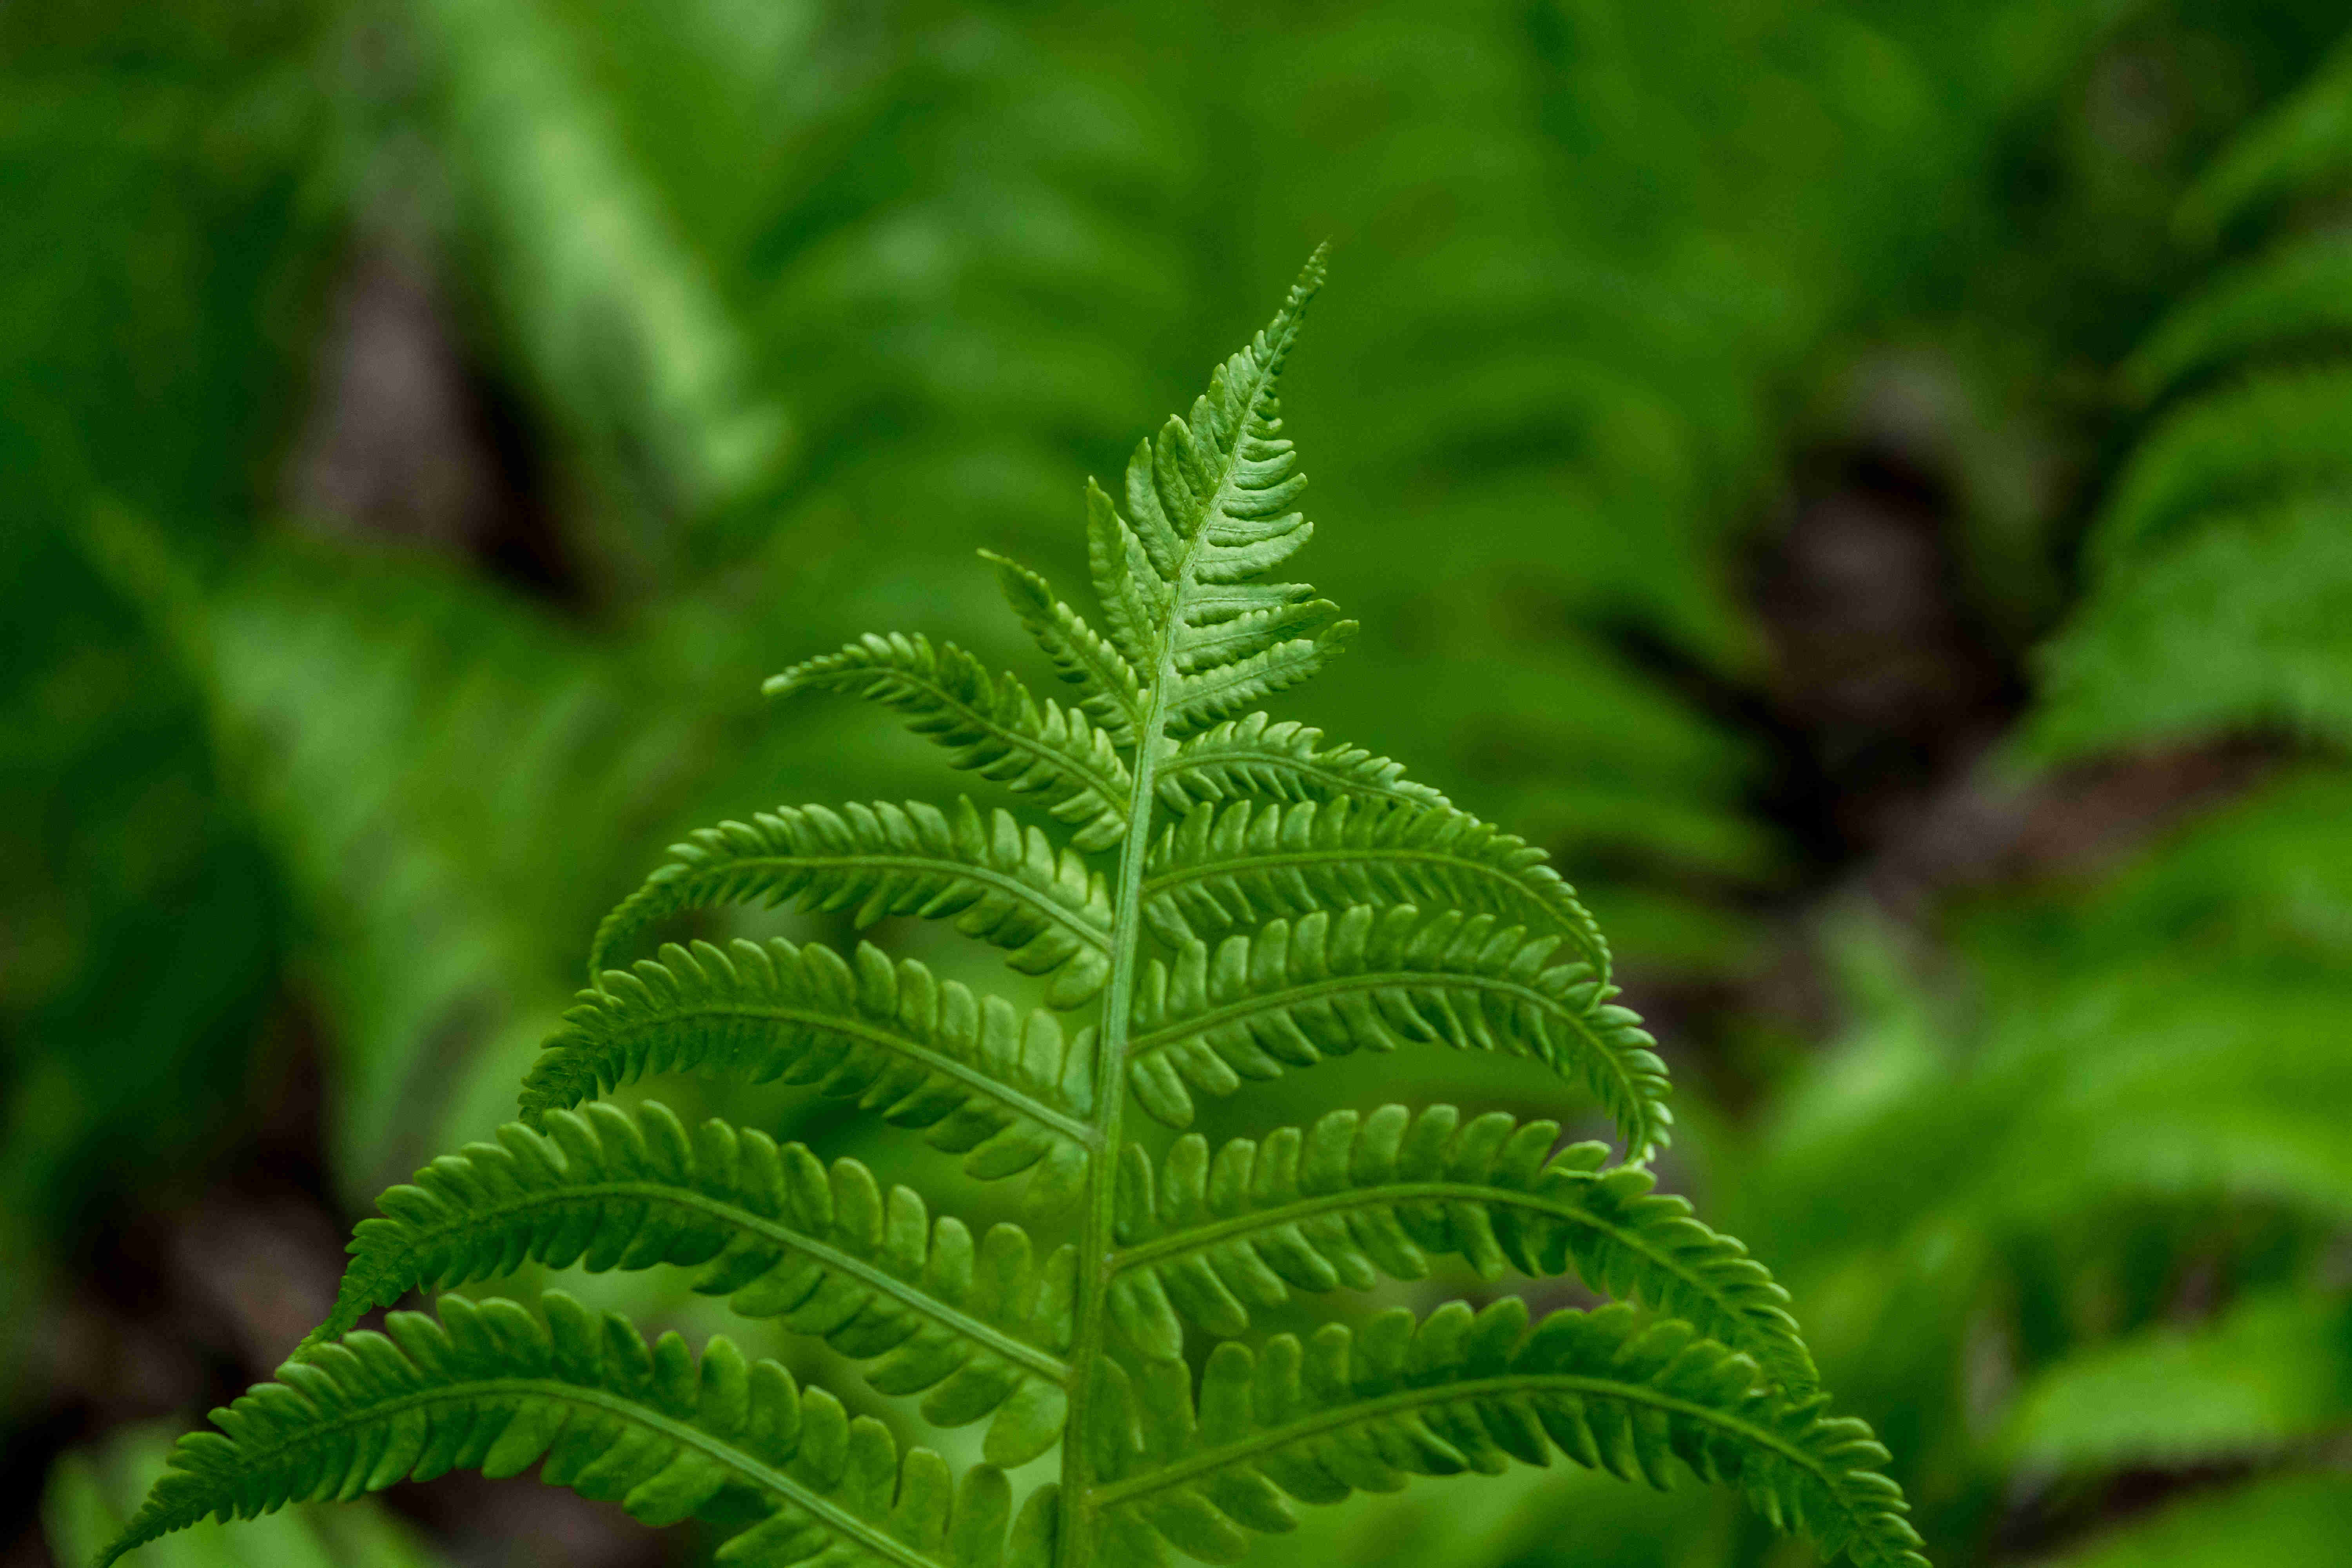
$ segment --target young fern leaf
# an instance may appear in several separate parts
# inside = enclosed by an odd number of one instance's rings
[[[1181,1552],[1224,1563],[1307,1503],[1551,1454],[1663,1484],[1675,1463],[1743,1489],[1769,1518],[1869,1568],[1921,1568],[1884,1455],[1858,1423],[1828,1419],[1784,1293],[1737,1242],[1706,1228],[1640,1168],[1668,1129],[1665,1068],[1610,984],[1609,952],[1589,913],[1533,847],[1458,811],[1390,761],[1248,706],[1315,673],[1353,627],[1304,584],[1260,581],[1308,538],[1275,384],[1322,269],[1318,253],[1276,319],[1129,462],[1120,502],[1089,485],[1087,530],[1102,633],[1024,567],[996,563],[1017,615],[1077,699],[1065,709],[919,636],[870,637],[776,677],[769,689],[841,689],[898,707],[961,767],[1038,798],[1068,838],[971,803],[784,809],[696,834],[603,924],[586,990],[525,1079],[521,1121],[425,1168],[360,1227],[336,1309],[283,1371],[194,1437],[114,1554],[211,1512],[247,1514],[464,1467],[541,1473],[660,1523],[698,1514],[726,1530],[722,1563],[888,1563],[909,1568],[1128,1568]],[[1181,1129],[1195,1102],[1335,1056],[1412,1042],[1521,1057],[1580,1088],[1614,1121],[1626,1161],[1591,1142],[1554,1152],[1558,1123],[1392,1106],[1211,1146],[1187,1135],[1157,1164],[1123,1132],[1129,1102]],[[444,1298],[441,1321],[394,1312],[389,1340],[354,1325],[407,1294],[491,1280],[527,1263],[593,1271],[677,1268],[738,1314],[823,1341],[941,1427],[987,1421],[981,1464],[957,1482],[943,1461],[715,1339],[701,1360],[547,1292],[539,1310]],[[1029,1223],[972,1229],[868,1169],[714,1119],[691,1132],[657,1104],[625,1112],[599,1100],[624,1083],[678,1071],[814,1086],[956,1154],[982,1181],[1026,1173]],[[1042,981],[1052,1008],[1095,1007],[1076,1026],[858,945],[671,945],[624,970],[611,963],[661,917],[740,900],[943,920]],[[1422,1277],[1450,1254],[1485,1275],[1562,1276],[1640,1304],[1529,1321],[1519,1301],[1389,1314],[1250,1346],[1254,1315],[1306,1293]],[[1059,1445],[1061,1476],[1014,1509],[1003,1472]],[[1108,881],[1080,858],[1118,847]]]
[[[1016,972],[1051,977],[1050,1005],[1074,1008],[1097,994],[1108,972],[1109,901],[1101,878],[1077,856],[999,807],[984,817],[966,796],[947,812],[926,804],[788,807],[698,831],[669,851],[672,858],[601,923],[591,951],[591,976],[603,973],[631,938],[662,917],[722,904],[752,903],[852,913],[859,928],[889,915],[952,920],[956,930],[1005,950]]]

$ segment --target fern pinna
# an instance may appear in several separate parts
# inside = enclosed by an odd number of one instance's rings
[[[1741,1247],[1652,1188],[1644,1163],[1666,1137],[1666,1071],[1632,1013],[1612,1003],[1609,952],[1590,915],[1534,848],[1460,812],[1388,761],[1251,710],[1315,673],[1355,627],[1307,586],[1263,580],[1309,537],[1275,383],[1321,271],[1318,255],[1272,323],[1131,458],[1122,502],[1090,486],[1087,533],[1102,632],[1019,564],[995,562],[1020,619],[1076,696],[1066,707],[921,636],[871,637],[776,677],[772,691],[849,690],[900,709],[960,766],[1033,797],[1063,833],[970,803],[788,809],[696,835],[597,933],[593,982],[526,1080],[521,1121],[424,1170],[359,1228],[339,1305],[284,1369],[181,1444],[171,1473],[106,1560],[205,1515],[243,1516],[467,1468],[503,1476],[527,1469],[661,1524],[698,1516],[730,1530],[721,1563],[1061,1567],[1241,1559],[1255,1534],[1291,1529],[1294,1506],[1553,1456],[1664,1486],[1677,1466],[1739,1487],[1770,1520],[1862,1564],[1924,1564],[1868,1429],[1829,1415],[1783,1292]],[[1598,1100],[1624,1144],[1559,1143],[1555,1122],[1389,1105],[1212,1146],[1187,1133],[1155,1159],[1121,1130],[1129,1102],[1181,1132],[1198,1104],[1337,1054],[1435,1043],[1531,1058]],[[700,1354],[550,1290],[533,1306],[444,1297],[436,1317],[394,1311],[382,1334],[355,1324],[408,1292],[496,1277],[527,1261],[587,1269],[684,1268],[738,1314],[821,1339],[940,1427],[987,1424],[966,1471],[719,1338]],[[809,1083],[923,1135],[980,1179],[1024,1178],[1023,1225],[973,1229],[866,1168],[714,1120],[691,1129],[657,1104],[618,1110],[602,1093],[655,1073]],[[865,945],[672,945],[626,969],[606,967],[650,921],[688,910],[747,900],[947,920],[1044,980],[1048,1008],[1029,1012]],[[1577,1276],[1621,1303],[1531,1319],[1516,1297],[1257,1336],[1255,1317],[1297,1296],[1422,1276],[1443,1256],[1495,1275]],[[1060,1446],[1059,1474],[1015,1505],[1007,1474]],[[1109,882],[1085,857],[1117,848]]]

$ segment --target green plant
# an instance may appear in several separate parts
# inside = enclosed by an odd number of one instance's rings
[[[847,689],[901,709],[961,766],[1037,797],[1075,846],[971,805],[788,811],[698,835],[603,927],[600,962],[663,914],[747,900],[950,920],[1045,980],[1052,1010],[1099,1003],[1098,1021],[1076,1031],[873,948],[700,943],[596,976],[525,1081],[523,1121],[427,1168],[361,1226],[338,1307],[291,1362],[194,1436],[105,1561],[207,1515],[246,1516],[467,1468],[509,1476],[528,1468],[659,1525],[698,1516],[733,1529],[724,1563],[1064,1563],[1238,1559],[1255,1532],[1289,1528],[1289,1506],[1551,1454],[1665,1485],[1673,1462],[1741,1488],[1768,1517],[1864,1564],[1924,1563],[1866,1427],[1829,1415],[1782,1291],[1742,1247],[1652,1192],[1646,1160],[1666,1137],[1665,1071],[1633,1014],[1612,1004],[1607,944],[1572,891],[1525,845],[1455,811],[1388,763],[1251,711],[1258,700],[1310,678],[1354,626],[1305,586],[1260,581],[1308,538],[1275,384],[1321,270],[1318,256],[1275,321],[1129,463],[1124,507],[1089,488],[1088,550],[1108,636],[1011,561],[996,563],[1021,621],[1079,697],[1066,708],[921,637],[871,637],[777,677],[771,690]],[[1520,1055],[1582,1085],[1614,1121],[1627,1161],[1590,1142],[1555,1152],[1557,1124],[1390,1105],[1223,1144],[1184,1134],[1157,1162],[1121,1129],[1128,1098],[1178,1131],[1210,1097],[1339,1055],[1413,1042]],[[988,1422],[981,1462],[965,1472],[719,1338],[703,1353],[548,1290],[537,1307],[444,1297],[437,1318],[394,1312],[384,1334],[352,1331],[372,1307],[508,1271],[526,1258],[559,1268],[689,1268],[739,1315],[820,1337],[942,1428]],[[1013,1223],[973,1233],[861,1165],[713,1121],[691,1131],[656,1103],[625,1111],[597,1097],[653,1072],[806,1082],[926,1136],[983,1182],[1026,1174],[1026,1218],[1072,1233],[1049,1253]],[[1419,1276],[1451,1253],[1484,1274],[1579,1275],[1627,1302],[1530,1319],[1521,1300],[1387,1313],[1244,1344],[1255,1316],[1301,1293]],[[1062,1469],[1013,1515],[1006,1472],[1059,1446]],[[1118,847],[1109,882],[1080,854]],[[1213,1342],[1194,1373],[1186,1325]]]

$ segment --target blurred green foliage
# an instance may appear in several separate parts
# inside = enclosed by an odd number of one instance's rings
[[[1683,1183],[1790,1280],[1838,1395],[1886,1436],[1937,1561],[2195,1563],[2352,1558],[2343,1484],[2352,1058],[2346,1053],[2352,556],[2343,224],[2352,170],[2352,79],[2340,6],[2298,0],[1882,0],[1124,7],[597,0],[183,3],[0,10],[0,1310],[12,1328],[59,1310],[94,1225],[203,1184],[309,1038],[321,1042],[331,1181],[348,1213],[427,1153],[487,1131],[571,988],[594,919],[688,825],[798,800],[904,794],[920,748],[836,706],[762,711],[759,678],[870,625],[909,623],[999,654],[975,538],[1076,579],[1074,495],[1238,337],[1314,242],[1335,242],[1335,280],[1288,387],[1328,543],[1318,580],[1369,631],[1318,690],[1316,718],[1554,850],[1640,976],[1747,997],[1802,910],[1843,999],[1830,1040],[1735,1001],[1683,1052]],[[1956,591],[2004,658],[2032,653],[2032,694],[1982,788],[2029,801],[2171,756],[2250,751],[2253,784],[2114,853],[1958,892],[1905,921],[1822,893],[1849,869],[1791,824],[1757,566],[1821,449],[1894,440],[1944,476]],[[1316,1521],[1295,1559],[1593,1565],[1766,1562],[1770,1543],[1736,1517],[1530,1475]],[[370,396],[365,279],[402,279],[445,337],[427,440],[372,510],[300,477]],[[1379,1095],[1541,1110],[1530,1079],[1451,1060],[1382,1077]],[[26,1333],[0,1349],[0,1422],[46,1398]]]

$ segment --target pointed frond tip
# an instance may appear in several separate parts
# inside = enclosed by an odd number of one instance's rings
[[[1488,1281],[1510,1268],[1538,1279],[1575,1271],[1592,1290],[1675,1314],[1755,1361],[1785,1394],[1810,1394],[1819,1380],[1782,1289],[1739,1242],[1700,1225],[1683,1198],[1655,1194],[1647,1170],[1603,1167],[1607,1145],[1582,1142],[1553,1154],[1559,1125],[1493,1113],[1464,1121],[1454,1106],[1434,1105],[1417,1113],[1393,1103],[1368,1114],[1334,1110],[1307,1128],[1281,1127],[1260,1140],[1234,1139],[1213,1152],[1198,1133],[1178,1139],[1157,1172],[1135,1144],[1121,1150],[1109,1315],[1141,1354],[1165,1360],[1181,1354],[1185,1321],[1223,1339],[1246,1332],[1255,1310],[1281,1307],[1295,1290],[1371,1289],[1381,1279],[1425,1279],[1435,1257],[1460,1256]]]
[[[1666,1489],[1678,1467],[1738,1489],[1776,1527],[1810,1535],[1827,1557],[1844,1550],[1859,1568],[1927,1568],[1898,1486],[1876,1471],[1888,1456],[1861,1421],[1826,1416],[1819,1397],[1788,1401],[1758,1387],[1753,1363],[1671,1321],[1646,1326],[1626,1307],[1552,1313],[1528,1332],[1526,1304],[1510,1297],[1477,1312],[1456,1301],[1418,1321],[1402,1308],[1376,1315],[1359,1331],[1328,1324],[1305,1340],[1279,1334],[1258,1352],[1228,1341],[1211,1352],[1196,1399],[1182,1362],[1147,1363],[1138,1384],[1107,1368],[1116,1412],[1104,1425],[1095,1460],[1109,1561],[1140,1566],[1168,1563],[1169,1547],[1211,1563],[1240,1561],[1255,1534],[1295,1528],[1290,1501],[1333,1504],[1360,1490],[1395,1490],[1411,1475],[1497,1474],[1516,1462],[1547,1466],[1555,1448],[1578,1464]]]
[[[1011,1467],[1035,1458],[1057,1442],[1065,1413],[1075,1287],[1075,1251],[1066,1246],[1041,1260],[1019,1226],[999,1223],[979,1240],[953,1215],[932,1220],[921,1197],[905,1185],[885,1189],[859,1161],[820,1162],[807,1148],[710,1120],[690,1134],[667,1108],[649,1102],[634,1113],[599,1103],[543,1116],[539,1131],[519,1122],[432,1164],[378,1199],[384,1216],[361,1222],[335,1309],[304,1349],[341,1338],[373,1307],[392,1305],[412,1289],[446,1289],[509,1273],[524,1262],[596,1272],[675,1267],[696,1269],[695,1291],[727,1297],[730,1311],[825,1340],[887,1394],[928,1394],[920,1413],[936,1426],[957,1427],[994,1415],[984,1449],[990,1462]]]
[[[1613,990],[1583,963],[1551,962],[1559,942],[1483,913],[1359,905],[1268,921],[1254,932],[1182,945],[1171,965],[1154,959],[1139,977],[1129,1056],[1129,1080],[1145,1110],[1168,1125],[1183,1129],[1195,1114],[1192,1089],[1223,1098],[1243,1085],[1360,1049],[1388,1051],[1408,1041],[1528,1057],[1584,1085],[1615,1121],[1632,1161],[1643,1161],[1668,1140],[1667,1070],[1635,1014],[1609,1001]]]
[[[894,1126],[925,1130],[933,1147],[963,1155],[966,1172],[985,1181],[1032,1172],[1026,1202],[1042,1213],[1073,1197],[1085,1178],[1087,1149],[1098,1135],[1086,1118],[1093,1103],[1091,1028],[1071,1039],[1048,1012],[1021,1013],[1000,997],[981,997],[912,960],[894,962],[862,942],[849,961],[824,945],[775,941],[669,947],[627,972],[608,971],[599,990],[583,992],[526,1078],[520,1108],[529,1122],[656,1072],[702,1072],[752,1082],[814,1084],[825,1095],[854,1100]]]
[[[950,920],[958,931],[1006,951],[1016,972],[1050,977],[1049,1004],[1063,1008],[1076,1006],[1098,993],[1108,973],[1110,908],[1102,876],[1001,807],[984,815],[965,796],[945,812],[923,802],[785,808],[698,831],[600,924],[591,951],[591,977],[603,973],[630,940],[656,921],[685,911],[740,903],[848,912],[861,929],[887,915]]]
[[[675,1332],[649,1345],[625,1317],[593,1314],[566,1295],[542,1295],[543,1321],[513,1301],[444,1299],[438,1317],[392,1313],[385,1335],[364,1331],[289,1364],[212,1418],[219,1430],[183,1437],[146,1505],[97,1563],[105,1568],[133,1549],[205,1519],[253,1518],[299,1501],[345,1499],[463,1468],[505,1478],[539,1465],[542,1481],[620,1505],[643,1523],[666,1526],[695,1517],[748,1525],[718,1550],[721,1564],[870,1563],[906,1568],[1047,1568],[1054,1528],[1054,1488],[1040,1489],[1013,1521],[1009,1485],[999,1468],[977,1466],[958,1481],[944,1459],[924,1448],[901,1451],[887,1426],[870,1417],[850,1418],[838,1400],[770,1361],[749,1362],[729,1340],[712,1339],[698,1360]]]
[[[1309,678],[1354,626],[1299,585],[1256,582],[1303,546],[1314,528],[1294,506],[1307,484],[1283,426],[1276,386],[1307,306],[1322,281],[1324,251],[1318,249],[1272,322],[1213,371],[1208,390],[1133,451],[1123,479],[1124,508],[1090,483],[1087,497],[1090,571],[1110,628],[1110,642],[1148,686],[1175,682],[1157,701],[1163,734],[1180,735],[1231,716],[1258,699]]]

